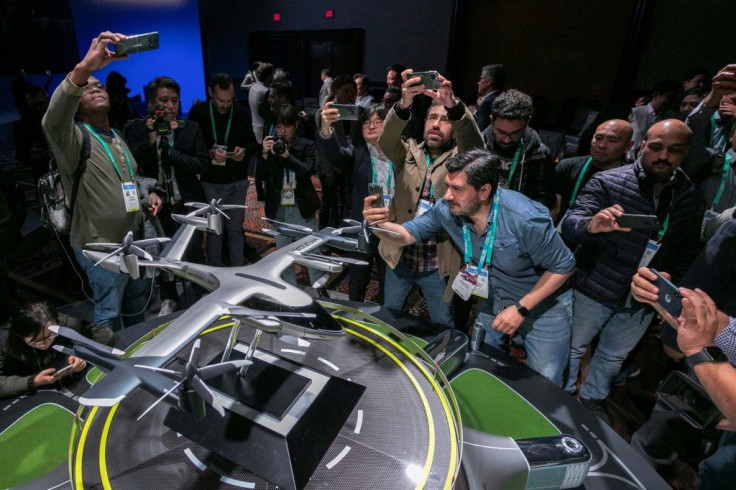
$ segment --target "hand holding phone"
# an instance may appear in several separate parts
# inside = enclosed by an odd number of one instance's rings
[[[619,227],[636,229],[651,230],[659,230],[661,227],[661,223],[656,215],[628,214],[624,214],[616,218],[616,222]]]
[[[358,120],[359,112],[359,106],[352,104],[334,104],[333,102],[331,108],[337,109],[341,120],[345,120],[349,121],[354,120]]]
[[[416,77],[420,77],[421,81],[413,85],[416,86],[423,84],[425,85],[425,89],[430,90],[435,90],[440,89],[441,85],[437,71],[428,71],[424,72],[414,72],[409,76],[412,78]]]
[[[660,305],[675,319],[679,317],[682,311],[682,296],[676,286],[655,269],[650,269],[658,278],[652,283],[659,289],[657,303]]]
[[[384,208],[385,204],[383,194],[383,189],[381,184],[368,183],[368,194],[376,196],[376,200],[372,203],[372,208]]]
[[[59,379],[66,375],[71,373],[73,368],[73,364],[70,364],[58,370],[53,373],[54,378]]]
[[[117,56],[121,56],[133,53],[149,50],[158,49],[159,45],[159,36],[158,32],[152,32],[143,34],[128,36],[124,39],[114,44],[115,53]]]

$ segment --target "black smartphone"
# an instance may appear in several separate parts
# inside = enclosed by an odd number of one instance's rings
[[[618,226],[627,228],[651,230],[659,230],[661,227],[661,223],[656,215],[626,214],[616,218]]]
[[[129,36],[124,40],[122,40],[114,45],[115,54],[119,56],[144,51],[151,50],[159,48],[159,36],[158,32],[153,32],[142,34]]]
[[[427,71],[425,72],[414,72],[408,76],[411,78],[418,77],[422,78],[420,83],[414,84],[414,87],[423,83],[426,89],[431,90],[438,90],[441,86],[437,71]]]
[[[659,304],[669,313],[675,318],[679,317],[682,310],[682,297],[677,287],[663,276],[655,269],[650,270],[658,277],[653,283],[659,290],[657,303]]]
[[[341,120],[358,120],[359,112],[359,106],[352,104],[332,104],[331,108],[337,108]]]
[[[56,378],[60,378],[68,374],[72,371],[73,365],[70,364],[54,372],[53,375]]]
[[[368,194],[377,196],[377,199],[373,202],[372,207],[375,208],[382,208],[386,206],[384,202],[382,185],[380,184],[368,183]]]

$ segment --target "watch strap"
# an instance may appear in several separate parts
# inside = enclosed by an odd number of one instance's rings
[[[706,346],[701,351],[686,357],[686,363],[692,368],[697,365],[706,362],[728,362],[728,358],[724,354],[721,349],[715,346]]]
[[[525,317],[529,315],[530,311],[530,310],[522,305],[518,302],[516,302],[515,305],[518,311],[522,317]]]

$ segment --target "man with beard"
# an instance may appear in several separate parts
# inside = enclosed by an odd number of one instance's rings
[[[427,90],[419,77],[411,77],[412,69],[403,71],[402,97],[387,114],[378,144],[393,165],[395,176],[395,193],[389,207],[388,220],[397,223],[404,223],[426,212],[445,191],[445,162],[459,151],[482,147],[482,138],[472,116],[463,103],[454,97],[451,82],[439,75],[442,86],[438,91]],[[453,326],[450,303],[453,293],[444,280],[457,272],[460,266],[460,256],[446,237],[441,236],[436,239],[419,240],[416,244],[403,248],[383,239],[379,245],[379,253],[387,265],[385,282],[384,307],[400,311],[411,288],[415,283],[422,290],[432,320],[446,326]],[[412,104],[416,96],[422,93],[434,99],[424,125],[424,141],[420,143],[414,139],[402,140],[402,133],[410,118]]]
[[[704,210],[702,198],[690,180],[679,167],[687,153],[692,133],[685,123],[671,118],[655,124],[650,128],[642,145],[640,158],[634,163],[594,175],[580,193],[569,215],[562,223],[562,237],[577,246],[576,255],[577,264],[573,282],[574,296],[573,327],[569,373],[565,388],[569,393],[577,393],[577,381],[580,361],[592,339],[600,332],[600,339],[584,380],[579,389],[580,402],[592,409],[604,414],[603,403],[609,393],[611,383],[626,357],[646,331],[653,316],[652,308],[630,298],[630,282],[639,267],[649,267],[668,272],[677,283],[698,253],[700,225]],[[661,226],[656,229],[624,228],[617,225],[617,218],[625,214],[657,215]]]
[[[527,365],[561,387],[568,356],[573,295],[569,289],[561,289],[575,267],[574,258],[555,231],[547,209],[517,192],[499,188],[499,159],[485,150],[472,150],[446,160],[446,191],[433,207],[421,216],[402,224],[384,222],[389,216],[386,209],[371,207],[374,196],[365,198],[364,217],[397,235],[380,234],[382,244],[388,242],[397,247],[410,246],[416,242],[434,237],[444,231],[450,238],[455,248],[463,253],[465,263],[451,286],[458,295],[466,298],[473,294],[479,297],[477,311],[486,331],[486,342],[497,348],[497,335],[512,335],[518,332],[523,337],[527,351]]]

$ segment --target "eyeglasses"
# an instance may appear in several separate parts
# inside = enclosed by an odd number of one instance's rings
[[[104,84],[100,82],[95,82],[91,83],[88,83],[88,84],[85,88],[84,92],[87,93],[94,91],[92,90],[106,91],[106,88]]]
[[[376,119],[378,120],[367,120],[363,122],[363,127],[372,127],[374,126],[378,128],[378,127],[382,127],[384,121],[380,119]]]
[[[511,132],[507,132],[500,129],[493,127],[493,134],[500,138],[508,137],[508,138],[513,140],[518,139],[523,135],[526,128],[525,127],[515,131]]]
[[[44,336],[30,341],[26,340],[27,344],[34,348],[38,348],[46,346],[49,342],[56,338],[58,334],[51,332]]]

